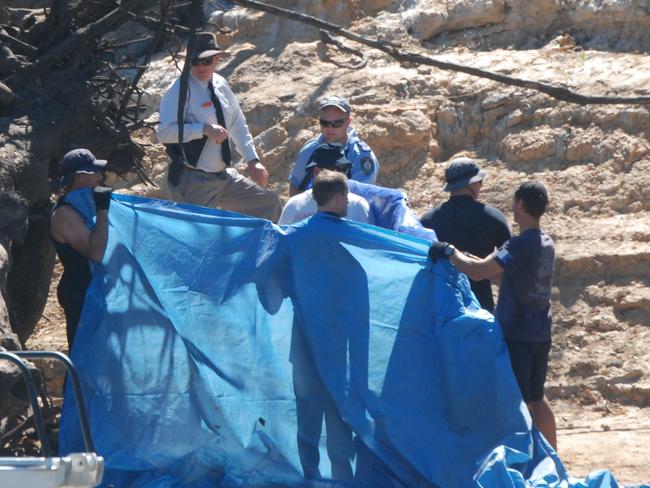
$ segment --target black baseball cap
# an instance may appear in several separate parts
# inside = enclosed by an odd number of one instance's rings
[[[317,166],[324,169],[341,168],[349,169],[352,165],[345,155],[345,147],[339,144],[323,143],[315,149],[305,167],[308,170]]]

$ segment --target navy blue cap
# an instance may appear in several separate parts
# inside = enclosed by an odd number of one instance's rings
[[[339,144],[323,143],[315,149],[305,167],[306,169],[310,169],[316,166],[326,169],[329,168],[351,168],[351,163],[345,155],[345,147]]]
[[[96,159],[94,155],[87,149],[76,149],[69,152],[64,156],[59,165],[60,173],[60,183],[65,186],[73,180],[75,174],[80,173],[92,174],[104,171],[107,161]]]
[[[480,169],[478,165],[473,159],[466,157],[460,157],[452,160],[448,165],[445,171],[446,186],[442,189],[445,191],[451,191],[463,188],[474,182],[482,181],[485,178],[486,172]]]

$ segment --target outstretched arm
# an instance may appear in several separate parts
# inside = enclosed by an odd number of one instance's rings
[[[488,279],[492,279],[502,273],[503,269],[494,257],[494,254],[484,258],[478,258],[474,256],[463,254],[447,243],[441,242],[434,242],[429,251],[429,255],[432,260],[446,258],[450,260],[458,270],[469,276],[472,280],[477,281]]]

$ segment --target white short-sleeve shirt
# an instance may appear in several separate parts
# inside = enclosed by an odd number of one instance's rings
[[[311,189],[290,198],[283,210],[278,223],[280,225],[290,225],[298,222],[317,213],[318,208]],[[373,221],[368,202],[363,198],[353,193],[348,193],[348,212],[346,218],[355,221],[365,223],[373,223]]]

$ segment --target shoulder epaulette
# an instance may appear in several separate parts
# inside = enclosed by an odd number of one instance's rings
[[[360,140],[359,139],[358,144],[359,146],[362,151],[365,151],[370,152],[371,150],[370,146],[364,141]]]

